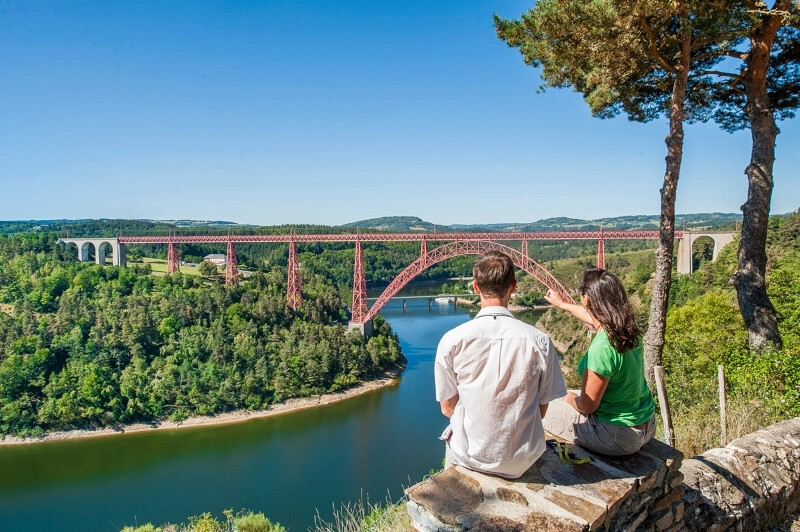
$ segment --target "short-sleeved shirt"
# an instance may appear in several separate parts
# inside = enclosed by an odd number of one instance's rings
[[[449,441],[450,449],[461,464],[469,468],[512,478],[520,477],[545,451],[545,440],[539,407],[567,394],[555,349],[549,336],[534,327],[516,319],[506,307],[484,307],[474,319],[447,332],[439,342],[434,367],[437,401],[444,401],[458,394],[459,398],[451,418],[452,435]]]
[[[636,426],[648,421],[653,414],[655,408],[653,398],[644,376],[643,348],[640,340],[638,346],[624,353],[620,353],[611,345],[606,331],[602,328],[592,341],[584,357],[579,361],[578,372],[581,377],[587,368],[607,379],[608,384],[595,413],[598,419],[615,425]]]

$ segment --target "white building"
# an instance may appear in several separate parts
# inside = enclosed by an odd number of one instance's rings
[[[204,260],[212,263],[219,267],[226,265],[226,254],[209,254],[204,257]]]

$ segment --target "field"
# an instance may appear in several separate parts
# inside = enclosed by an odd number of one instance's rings
[[[163,259],[158,259],[145,257],[138,263],[145,263],[150,265],[153,275],[161,276],[167,274],[167,261]],[[185,275],[189,275],[200,276],[198,266],[183,263],[180,267],[180,272]],[[129,261],[129,265],[137,264],[137,262]]]

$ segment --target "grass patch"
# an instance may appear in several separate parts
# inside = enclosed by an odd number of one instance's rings
[[[326,521],[317,513],[314,519],[314,525],[308,531],[313,532],[405,532],[412,530],[410,517],[407,512],[405,502],[394,503],[387,497],[385,504],[370,503],[369,498],[365,501],[363,497],[354,502],[342,504],[338,509],[334,508],[334,512],[330,522]]]
[[[228,532],[232,530],[239,532],[286,532],[286,528],[277,523],[273,523],[261,513],[242,511],[234,515],[232,510],[224,510],[225,520],[219,521],[209,513],[205,513],[198,516],[190,517],[187,524],[165,524],[160,527],[156,527],[150,523],[140,526],[133,527],[129,526],[124,527],[121,532]]]
[[[150,264],[152,275],[166,275],[168,270],[168,264],[166,260],[153,258],[143,257],[140,263]],[[195,266],[181,265],[180,268],[180,273],[187,275],[200,276],[199,268]]]

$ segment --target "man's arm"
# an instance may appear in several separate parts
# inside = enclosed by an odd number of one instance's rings
[[[440,401],[441,411],[446,418],[451,418],[454,411],[455,407],[458,402],[459,398],[458,393],[456,395],[446,400]]]
[[[538,343],[543,368],[540,376],[538,394],[539,406],[541,418],[545,417],[550,401],[563,397],[567,392],[563,377],[558,360],[558,356],[554,345],[551,338],[544,336]]]

